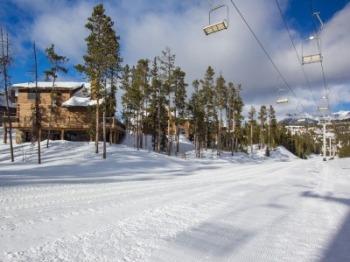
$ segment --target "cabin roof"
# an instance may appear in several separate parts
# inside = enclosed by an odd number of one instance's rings
[[[85,82],[62,82],[58,81],[57,83],[56,81],[54,87],[57,88],[61,89],[74,90],[83,86],[90,88],[90,84]],[[29,88],[31,89],[36,87],[36,86],[35,82],[24,82],[26,83],[21,83],[13,84],[12,87],[20,89],[24,89]],[[52,82],[48,81],[42,82],[44,81],[40,81],[39,83],[38,81],[38,88],[41,89],[51,89],[52,87]]]

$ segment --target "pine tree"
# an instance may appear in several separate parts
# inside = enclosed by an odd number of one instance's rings
[[[161,152],[166,150],[167,142],[166,133],[167,127],[168,115],[166,107],[166,100],[165,96],[166,90],[164,90],[164,86],[161,81],[159,75],[158,61],[157,58],[154,58],[152,66],[151,75],[150,96],[149,111],[150,127],[152,135],[153,146],[153,150],[157,152]]]
[[[102,4],[99,4],[94,7],[92,15],[88,19],[88,21],[85,26],[90,32],[89,36],[85,40],[87,44],[87,52],[84,56],[84,64],[75,66],[77,70],[86,74],[91,82],[91,97],[96,99],[95,117],[96,122],[95,133],[95,152],[98,153],[99,131],[100,105],[100,99],[106,96],[106,78],[109,72],[110,74],[113,67],[114,70],[121,61],[119,54],[119,49],[118,38],[113,28],[114,24],[110,17],[105,14],[105,10]],[[103,156],[105,159],[105,151]],[[106,108],[104,107],[104,113]]]
[[[222,143],[221,145],[222,137],[222,130],[223,122],[222,113],[225,107],[227,100],[227,89],[226,85],[225,80],[221,74],[217,79],[216,81],[215,92],[215,106],[217,107],[219,114],[218,122],[217,127],[217,135],[216,133],[217,139],[217,155],[220,155],[222,148]]]
[[[255,119],[256,111],[254,107],[252,105],[248,114],[249,123],[250,127],[250,141],[251,153],[253,153],[253,142],[254,144],[253,137],[254,133],[253,132],[254,130],[253,129],[255,125]]]
[[[47,70],[45,71],[45,75],[47,79],[52,81],[51,95],[51,99],[50,112],[48,124],[47,142],[46,146],[47,148],[49,147],[49,143],[51,130],[51,126],[52,116],[55,115],[55,110],[58,98],[57,94],[55,91],[55,83],[58,77],[58,74],[61,72],[66,74],[69,70],[64,66],[68,61],[68,59],[64,56],[59,55],[56,53],[54,44],[51,44],[51,46],[45,49],[46,56],[50,63],[51,67]]]
[[[200,158],[202,145],[205,143],[206,128],[205,121],[205,98],[202,94],[201,90],[199,90],[200,83],[198,80],[194,80],[192,84],[194,91],[190,100],[188,104],[188,108],[189,114],[191,121],[191,125],[193,128],[194,140],[196,155],[197,158]]]
[[[171,95],[173,91],[173,73],[175,69],[175,56],[176,55],[172,54],[170,47],[166,47],[162,52],[161,56],[159,57],[160,65],[161,77],[162,81],[162,85],[164,85],[164,90],[166,91],[166,95],[168,98],[167,102],[168,118],[168,125],[167,129],[168,135],[168,155],[171,155],[172,147],[172,140],[173,140],[171,132]]]
[[[131,86],[131,71],[129,66],[125,65],[122,72],[121,81],[121,89],[125,91],[122,97],[123,113],[123,117],[125,121],[126,127],[126,129],[130,131],[132,128],[132,124],[131,120],[132,116],[131,105],[130,99],[129,90]]]
[[[176,149],[175,154],[177,155],[179,152],[179,124],[183,121],[185,116],[186,102],[186,96],[187,98],[186,89],[187,85],[185,82],[185,72],[181,70],[182,69],[178,67],[174,70],[173,74],[174,84],[174,117],[175,125]]]
[[[259,143],[259,147],[262,148],[265,146],[265,126],[267,119],[267,110],[265,105],[262,105],[260,108],[258,119],[259,119],[260,125]]]
[[[237,151],[239,146],[242,134],[241,128],[242,122],[244,118],[242,114],[244,104],[242,99],[240,95],[241,87],[241,85],[238,85],[236,89],[236,95],[234,101],[234,125],[235,123],[234,131],[235,141],[234,146],[236,151]]]
[[[145,59],[138,60],[138,62],[132,78],[132,95],[134,106],[137,111],[136,115],[137,135],[137,148],[143,148],[144,121],[144,118],[147,112],[145,108],[145,104],[148,99],[149,91],[149,85],[148,81],[149,73],[149,64],[148,66],[149,61]]]
[[[274,148],[276,145],[276,138],[277,126],[276,113],[272,105],[269,106],[268,115],[269,123],[268,130],[269,128],[268,137],[268,145],[270,148]]]
[[[214,99],[214,77],[215,73],[212,67],[209,66],[205,74],[204,79],[199,82],[202,84],[201,95],[203,98],[204,103],[205,121],[205,131],[204,146],[206,150],[211,141],[211,127],[212,121],[215,117],[216,115]]]
[[[11,62],[11,58],[9,52],[9,38],[7,33],[5,37],[5,35],[2,28],[0,28],[0,44],[1,50],[0,59],[1,69],[0,73],[2,73],[3,77],[4,86],[5,92],[6,108],[7,116],[7,120],[9,124],[9,132],[10,146],[10,150],[11,162],[14,162],[14,154],[12,136],[12,123],[10,113],[9,98],[8,87],[9,81],[8,68]],[[7,135],[7,131],[5,128],[5,138]]]
[[[228,137],[228,145],[230,149],[232,156],[234,152],[235,129],[235,117],[234,119],[235,110],[236,96],[237,96],[235,87],[233,83],[229,81],[228,86],[227,94],[226,113]]]

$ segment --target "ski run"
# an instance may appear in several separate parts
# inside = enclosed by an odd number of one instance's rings
[[[272,156],[268,159],[258,150],[252,157],[240,152],[233,157],[227,153],[219,158],[209,149],[202,159],[196,159],[192,150],[178,157],[170,157],[145,150],[138,150],[126,145],[113,145],[108,147],[108,159],[104,160],[93,152],[93,143],[54,141],[45,152],[42,165],[36,165],[35,147],[28,143],[15,146],[16,162],[11,164],[8,158],[8,145],[0,144],[0,261],[214,261],[323,261],[350,261],[350,159],[337,159],[325,162],[318,155],[306,160],[298,159],[281,147],[272,152]]]

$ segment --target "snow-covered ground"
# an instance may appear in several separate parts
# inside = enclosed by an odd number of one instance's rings
[[[260,152],[253,155],[237,154],[232,158],[227,152],[219,159],[208,151],[203,159],[195,160],[191,151],[186,153],[186,159],[165,156],[142,150],[138,151],[125,145],[108,146],[108,160],[102,160],[100,155],[93,154],[93,143],[52,142],[49,149],[43,148],[43,165],[36,165],[35,148],[28,144],[16,145],[16,164],[8,162],[8,146],[0,143],[0,261],[209,261],[350,261],[350,159],[322,162],[318,156],[307,160],[298,160],[281,147],[273,153],[271,158],[265,158]]]

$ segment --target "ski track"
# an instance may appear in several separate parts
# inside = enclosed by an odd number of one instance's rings
[[[350,177],[341,166],[350,165],[348,160],[337,160],[324,163],[318,157],[310,160],[268,161],[239,164],[220,160],[206,161],[180,160],[145,152],[136,152],[124,147],[115,147],[109,157],[126,156],[130,152],[146,162],[158,160],[160,166],[156,167],[144,165],[144,172],[134,176],[140,181],[122,181],[118,175],[118,163],[112,182],[87,183],[79,182],[79,178],[75,178],[72,184],[59,183],[62,174],[47,177],[45,183],[17,185],[11,182],[11,175],[6,173],[13,165],[0,162],[0,261],[228,261],[321,261],[333,239],[341,228],[342,221],[350,208],[336,199],[349,199]],[[103,165],[85,151],[92,146],[73,147],[69,144],[54,144],[49,149],[48,159],[59,158],[68,149],[78,156],[64,159],[64,164],[85,159],[96,161],[96,175],[87,178],[97,178]],[[36,178],[35,164],[23,163],[17,168],[28,173],[23,179]],[[57,165],[53,159],[47,166]],[[128,166],[127,158],[121,166]],[[169,163],[169,167],[162,167],[162,163]]]

